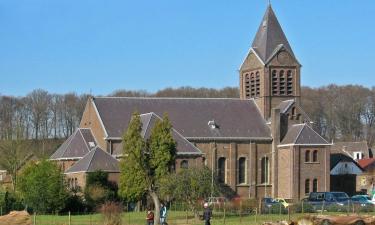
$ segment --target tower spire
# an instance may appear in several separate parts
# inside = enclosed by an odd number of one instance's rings
[[[269,58],[275,50],[275,49],[281,45],[286,48],[289,53],[294,56],[293,52],[286,37],[270,4],[269,4],[266,11],[252,44],[252,47],[257,53],[265,64]]]

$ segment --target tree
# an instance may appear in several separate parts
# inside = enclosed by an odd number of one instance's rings
[[[28,146],[26,142],[22,140],[5,140],[0,142],[0,166],[7,170],[10,176],[11,176],[13,191],[15,191],[17,186],[17,177],[18,171],[26,162],[32,155],[28,150]]]
[[[170,198],[187,203],[190,209],[194,214],[198,218],[199,200],[208,198],[212,193],[217,194],[218,192],[218,185],[216,179],[212,185],[212,172],[206,167],[203,168],[195,168],[183,169],[177,174],[171,175],[169,179],[165,179],[161,186],[160,192],[161,196]],[[211,189],[213,184],[213,190]]]
[[[164,178],[169,176],[171,165],[174,164],[176,151],[176,143],[173,139],[171,132],[172,128],[167,115],[164,116],[162,120],[157,121],[152,129],[151,134],[146,143],[141,134],[142,128],[142,123],[138,113],[134,113],[131,120],[129,127],[125,134],[123,139],[124,145],[123,153],[124,157],[120,160],[120,168],[121,172],[120,176],[119,195],[128,201],[136,201],[146,194],[148,194],[152,199],[155,206],[155,222],[158,223],[160,218],[159,211],[160,202],[158,192],[158,186]]]
[[[84,193],[85,199],[88,207],[92,209],[93,208],[98,205],[101,204],[105,203],[107,201],[113,201],[117,200],[117,188],[116,184],[112,183],[113,182],[108,181],[108,172],[100,171],[101,170],[90,173],[88,173],[86,180],[86,185]]]
[[[65,200],[68,194],[63,175],[61,170],[53,161],[43,160],[39,162],[30,162],[21,172],[19,176],[19,182],[18,189],[24,199],[26,205],[30,207],[34,210],[40,212],[54,212],[59,210],[64,207]]]

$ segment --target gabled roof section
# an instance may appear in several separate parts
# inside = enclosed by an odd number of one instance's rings
[[[100,170],[106,172],[119,172],[119,163],[116,159],[106,152],[99,147],[95,147],[93,150],[86,154],[83,158],[78,161],[64,173],[68,174],[66,173],[92,172]]]
[[[177,144],[177,155],[202,155],[202,152],[184,137],[179,133],[176,129],[172,128],[172,135]],[[152,129],[157,121],[162,119],[160,116],[152,112],[151,113],[141,114],[140,116],[142,124],[142,129],[141,134],[144,139],[148,139],[150,137]],[[122,154],[123,145],[121,144],[114,150],[113,155],[114,155],[118,156]]]
[[[95,146],[97,145],[97,142],[96,142],[94,137],[91,132],[91,129],[83,128],[79,128],[60,146],[50,158],[52,160],[76,159],[82,158],[85,155]]]
[[[350,162],[355,164],[359,169],[363,171],[363,170],[360,164],[358,163],[350,157],[345,154],[340,153],[330,154],[330,169],[332,170],[338,163],[343,162]]]
[[[309,146],[314,145],[320,146],[318,145],[331,145],[322,137],[317,133],[309,126],[306,124],[297,124],[290,127],[287,133],[279,146],[298,145],[305,145]]]
[[[375,161],[375,158],[367,158],[369,159],[364,159],[358,160],[358,164],[360,165],[363,170],[366,170],[369,166],[374,165]]]
[[[286,113],[295,102],[295,100],[293,99],[289,99],[291,100],[287,100],[280,102],[280,104],[275,108],[280,109],[280,113]]]
[[[108,139],[119,139],[127,129],[129,122],[134,111],[138,111],[141,114],[152,112],[158,115],[162,115],[168,113],[169,118],[174,128],[184,137],[189,140],[194,139],[205,139],[214,140],[223,139],[227,140],[232,139],[252,139],[271,140],[270,130],[253,100],[227,99],[199,98],[149,98],[109,97],[95,97],[94,101],[101,119],[108,134]],[[208,126],[208,122],[213,120],[218,125],[218,129],[213,130]]]
[[[342,153],[346,154],[351,157],[354,157],[354,152],[360,152],[362,153],[364,158],[370,158],[368,144],[367,146],[367,142],[364,141],[360,142],[334,142],[331,148],[331,153]]]
[[[280,50],[284,47],[286,51],[287,51],[295,58],[294,54],[290,45],[282,29],[272,8],[271,5],[269,5],[262,20],[252,44],[252,48],[263,62],[266,63],[275,52],[277,48]]]

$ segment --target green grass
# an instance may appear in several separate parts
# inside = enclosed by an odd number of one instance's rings
[[[274,214],[242,216],[231,214],[233,215],[228,215],[224,218],[223,213],[214,213],[214,217],[211,224],[216,225],[252,225],[261,224],[266,221],[274,221],[288,220],[290,216],[286,215],[282,215]],[[170,211],[168,217],[168,225],[185,225],[189,224],[193,225],[198,224],[204,224],[204,221],[195,220],[193,214],[179,211]],[[36,215],[36,225],[69,225],[69,217],[66,215],[62,216],[52,215]],[[103,225],[101,214],[93,214],[91,215],[75,215],[71,216],[71,225]],[[127,225],[145,225],[145,212],[132,212],[130,213],[124,213],[122,217],[122,224]],[[307,214],[292,214],[290,219],[295,220]],[[334,213],[328,213],[331,214],[336,214]]]

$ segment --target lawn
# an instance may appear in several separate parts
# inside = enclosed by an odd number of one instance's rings
[[[211,224],[216,225],[251,225],[260,224],[266,221],[273,221],[288,220],[288,215],[280,215],[276,214],[243,216],[235,215],[227,216],[224,218],[223,214],[219,214],[214,212],[214,217]],[[171,225],[204,224],[203,221],[196,221],[191,213],[182,212],[180,211],[169,212],[168,219],[168,224]],[[64,216],[50,215],[37,215],[35,225],[69,225],[69,216],[65,215]],[[71,225],[102,225],[102,218],[100,214],[93,214],[91,215],[75,215],[71,216]],[[132,212],[130,213],[124,213],[122,217],[122,224],[131,225],[145,225],[145,212]],[[293,214],[290,219],[296,219],[303,216],[303,214]]]

